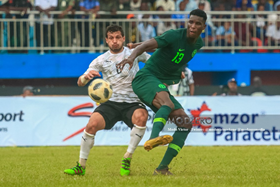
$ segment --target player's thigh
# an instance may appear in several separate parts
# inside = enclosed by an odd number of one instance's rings
[[[174,105],[174,109],[172,110],[182,109],[184,112],[182,105],[177,101],[173,95],[169,94],[169,97],[172,102]]]
[[[164,105],[169,106],[172,110],[174,109],[174,105],[170,98],[170,96],[171,96],[169,92],[163,91],[159,92],[158,92],[155,97],[152,103],[153,105],[154,106],[159,109],[160,107]]]
[[[142,127],[146,126],[146,124],[148,117],[148,113],[144,104],[140,103],[127,103],[125,108],[122,111],[122,120],[126,123],[128,127],[133,128],[134,123],[135,124],[138,126],[142,126]]]
[[[157,109],[152,103],[157,93],[160,92],[164,91],[169,92],[168,88],[158,79],[155,76],[151,75],[145,75],[143,74],[136,77],[135,78],[132,83],[132,86],[133,90],[139,98],[139,99],[153,110],[157,110]]]
[[[110,101],[106,101],[108,102],[103,103],[96,108],[94,112],[94,113],[98,113],[103,117],[105,122],[105,126],[104,129],[111,129],[116,123],[117,122],[121,120],[121,113],[118,109],[118,103]]]

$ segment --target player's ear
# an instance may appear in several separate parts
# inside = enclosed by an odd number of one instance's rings
[[[108,45],[108,39],[109,38],[105,37],[106,42]]]
[[[203,26],[203,30],[207,29],[206,28],[206,22],[204,22]]]

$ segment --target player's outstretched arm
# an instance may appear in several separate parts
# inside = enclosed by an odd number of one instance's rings
[[[123,60],[118,64],[116,66],[121,72],[126,63],[130,65],[130,69],[132,68],[135,58],[142,54],[143,52],[148,51],[154,49],[158,47],[157,41],[153,38],[151,39],[146,41],[142,43],[136,47],[128,58]]]
[[[82,74],[84,75],[80,76],[77,82],[78,86],[79,86],[81,87],[86,85],[92,78],[97,77],[101,77],[101,74],[100,76],[99,72],[92,70],[87,74]]]

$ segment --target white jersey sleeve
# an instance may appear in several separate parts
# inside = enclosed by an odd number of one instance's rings
[[[190,84],[194,84],[194,79],[193,78],[192,71],[188,68],[186,68],[188,79],[188,83]]]
[[[144,62],[148,62],[146,61],[152,56],[145,52],[143,53],[137,57],[139,63],[140,61],[146,63]]]
[[[102,71],[102,55],[100,56],[95,59],[90,63],[89,67],[84,74],[87,74],[92,70],[99,72]]]

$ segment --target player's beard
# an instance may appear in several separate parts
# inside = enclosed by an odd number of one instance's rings
[[[121,50],[122,52],[123,46],[122,44],[120,48],[115,48],[109,47],[111,51],[115,53],[119,53]]]

